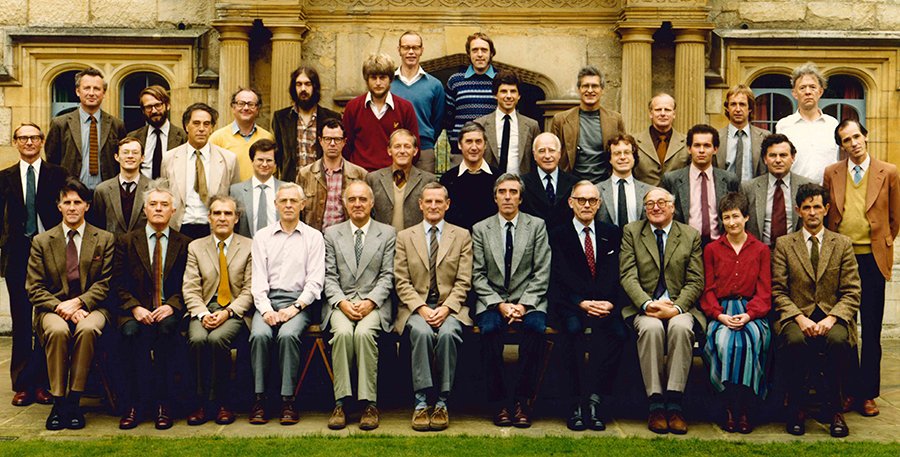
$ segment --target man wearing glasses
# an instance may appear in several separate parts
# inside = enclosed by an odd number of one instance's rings
[[[646,392],[649,398],[648,428],[655,433],[686,434],[687,426],[682,411],[682,398],[691,365],[695,327],[705,327],[706,318],[694,304],[703,292],[704,281],[699,232],[687,225],[674,221],[674,197],[666,190],[658,187],[651,189],[643,199],[648,219],[632,222],[624,227],[620,258],[621,284],[630,301],[622,310],[624,320],[635,328],[637,335],[637,350]]]
[[[231,105],[234,122],[215,131],[209,138],[210,143],[236,153],[239,173],[239,181],[249,180],[253,175],[253,168],[249,153],[250,146],[261,139],[275,140],[274,135],[256,124],[262,104],[261,94],[253,87],[241,87],[231,97]]]
[[[129,132],[126,136],[138,139],[143,155],[140,171],[146,178],[157,179],[161,174],[161,165],[164,152],[187,142],[187,135],[183,128],[169,122],[170,100],[168,92],[162,86],[152,85],[141,91],[139,99],[146,124],[139,129]]]

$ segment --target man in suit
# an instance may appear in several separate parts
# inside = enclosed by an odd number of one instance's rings
[[[823,368],[824,374],[822,386],[817,388],[817,393],[823,401],[821,408],[823,416],[831,418],[830,433],[832,437],[845,437],[850,433],[841,411],[840,392],[851,352],[856,350],[857,334],[855,317],[859,308],[860,294],[860,277],[850,238],[825,229],[824,219],[829,209],[828,190],[817,184],[805,184],[798,189],[795,201],[803,223],[802,230],[779,238],[774,249],[772,273],[772,292],[776,315],[775,330],[779,337],[779,355],[783,361],[789,400],[786,431],[793,435],[803,435],[805,431],[805,410],[808,400],[807,376]],[[819,367],[819,354],[825,352],[825,366]]]
[[[536,121],[521,114],[515,109],[521,97],[519,90],[520,82],[516,72],[501,70],[493,79],[492,84],[493,94],[497,101],[497,109],[491,113],[480,117],[474,121],[483,127],[485,131],[485,141],[484,156],[486,161],[502,173],[513,173],[522,176],[531,170],[532,153],[531,149],[534,137],[541,133],[540,129]],[[462,141],[462,132],[460,132],[460,141]]]
[[[575,175],[580,179],[586,179],[598,183],[608,178],[611,172],[609,151],[603,149],[611,138],[626,133],[624,123],[620,113],[601,107],[600,100],[605,88],[605,77],[595,66],[586,66],[579,71],[577,81],[580,98],[579,106],[554,115],[549,131],[556,135],[561,141],[563,153],[559,164],[562,169]]]
[[[570,224],[561,224],[550,230],[549,236],[552,255],[551,268],[550,299],[551,306],[561,322],[565,335],[563,352],[570,381],[570,394],[573,401],[573,411],[567,422],[567,428],[576,431],[590,429],[600,431],[605,429],[601,408],[603,396],[611,393],[619,362],[625,331],[621,316],[623,300],[618,280],[620,239],[620,233],[613,225],[597,220],[596,215],[602,199],[598,188],[589,181],[581,180],[572,190],[568,202],[575,215]],[[586,378],[590,380],[587,390],[581,384],[585,350],[577,342],[585,327],[591,329],[588,349],[590,362]]]
[[[192,239],[207,237],[210,233],[207,204],[210,197],[217,194],[227,194],[231,185],[239,182],[239,172],[234,153],[208,142],[210,135],[216,124],[218,114],[215,109],[203,103],[196,103],[189,106],[183,114],[182,121],[188,136],[188,142],[166,153],[162,166],[162,177],[167,179],[175,198],[175,213],[170,221],[171,227]]]
[[[143,210],[143,195],[150,182],[150,178],[141,173],[143,157],[140,141],[134,137],[124,137],[119,143],[115,158],[119,165],[119,175],[101,183],[95,190],[91,207],[90,219],[93,224],[116,235],[117,237],[146,224],[146,217]]]
[[[701,233],[702,246],[719,237],[723,231],[720,224],[718,212],[718,200],[727,193],[738,190],[739,181],[735,175],[727,171],[712,166],[720,143],[717,130],[705,124],[698,124],[689,129],[687,136],[691,161],[690,166],[667,173],[662,179],[661,186],[675,196],[675,221],[686,223]]]
[[[773,134],[766,137],[760,146],[768,173],[741,184],[741,192],[748,198],[750,213],[745,228],[747,232],[774,249],[776,238],[794,231],[798,228],[799,215],[794,209],[793,197],[801,185],[812,182],[810,180],[791,171],[797,150],[787,136],[780,134]]]
[[[27,406],[36,400],[44,405],[53,401],[46,388],[47,381],[46,365],[40,344],[33,337],[32,306],[25,287],[27,264],[33,237],[47,228],[51,228],[61,223],[61,215],[55,203],[67,175],[65,169],[42,160],[41,156],[44,134],[36,124],[26,122],[14,129],[13,138],[20,157],[18,162],[0,172],[0,229],[0,267],[9,294],[10,312],[12,323],[12,345],[10,365],[12,388],[15,392],[11,402],[15,406]]]
[[[443,129],[446,97],[442,82],[422,69],[420,61],[424,51],[424,43],[421,35],[417,31],[408,30],[400,36],[398,46],[400,65],[393,75],[392,92],[412,104],[416,114],[418,125],[420,141],[420,154],[419,159],[415,166],[429,173],[435,173],[435,145]]]
[[[253,176],[249,179],[230,186],[229,194],[238,202],[240,210],[239,219],[236,232],[244,237],[253,238],[257,231],[278,220],[278,215],[274,208],[275,195],[283,182],[273,177],[277,167],[276,158],[277,145],[272,140],[262,139],[251,145],[248,152],[253,168]]]
[[[321,85],[318,73],[312,66],[301,65],[292,72],[289,84],[289,92],[293,101],[292,105],[275,111],[272,117],[271,130],[277,144],[276,161],[280,178],[287,182],[295,182],[298,170],[321,157],[323,153],[320,138],[324,124],[330,119],[340,120],[342,115],[320,105]]]
[[[633,177],[633,171],[639,159],[639,155],[635,139],[629,134],[615,136],[608,141],[606,149],[610,152],[612,172],[610,178],[601,182],[597,186],[601,196],[600,206],[596,216],[604,223],[617,225],[621,231],[629,223],[646,217],[646,213],[642,204],[643,197],[653,187]]]
[[[345,190],[343,200],[350,219],[325,230],[326,273],[325,278],[325,302],[322,307],[323,330],[331,329],[332,360],[334,371],[334,385],[335,407],[328,422],[329,429],[341,429],[347,426],[343,403],[353,397],[351,371],[355,358],[357,371],[357,399],[366,405],[358,427],[363,430],[373,430],[379,426],[379,413],[376,405],[377,395],[378,354],[377,339],[380,332],[391,332],[392,312],[393,267],[396,235],[393,227],[371,220],[370,213],[375,201],[370,187],[364,181],[352,181]]]
[[[187,135],[183,128],[173,124],[169,121],[170,107],[170,98],[166,89],[158,85],[151,85],[142,90],[139,97],[141,109],[146,121],[145,125],[127,134],[127,136],[137,139],[144,153],[140,171],[147,178],[156,179],[161,176],[163,156],[165,152],[183,144],[187,141]]]
[[[490,217],[476,224],[472,230],[474,262],[473,271],[473,288],[477,295],[476,308],[476,323],[481,331],[482,353],[489,400],[495,406],[494,425],[501,426],[531,427],[531,400],[535,397],[546,328],[547,292],[550,276],[550,251],[545,224],[538,218],[519,211],[524,185],[517,175],[506,173],[499,177],[494,187],[494,197],[499,211],[495,217]],[[514,410],[510,415],[509,400],[505,394],[503,352],[503,336],[509,326],[524,332],[519,347],[519,363],[521,370],[514,394]]]
[[[252,272],[251,251],[252,240],[234,233],[235,224],[239,216],[237,202],[230,196],[217,195],[211,198],[209,219],[213,234],[208,237],[195,240],[189,244],[182,292],[186,309],[189,315],[188,340],[192,357],[192,367],[198,383],[199,404],[187,419],[188,425],[200,425],[208,421],[208,412],[216,411],[215,422],[220,425],[231,424],[236,418],[228,402],[231,362],[231,346],[246,328],[253,302],[251,291],[251,276]]]
[[[637,332],[637,350],[646,393],[649,399],[648,428],[653,432],[683,434],[688,431],[682,410],[682,398],[691,365],[695,331],[705,331],[706,317],[695,304],[704,290],[704,277],[699,232],[687,225],[674,220],[674,198],[666,189],[654,188],[642,199],[648,219],[627,224],[624,230],[620,258],[621,286],[631,302],[621,308],[623,317]]]
[[[64,222],[35,237],[29,259],[26,286],[35,310],[34,324],[46,350],[47,364],[54,404],[45,424],[47,430],[80,429],[85,426],[85,419],[80,407],[80,401],[93,360],[95,344],[108,321],[107,299],[112,271],[115,240],[112,235],[85,222],[85,214],[89,207],[90,191],[75,178],[69,178],[59,192],[58,207]]]
[[[278,390],[281,401],[280,424],[293,425],[300,421],[295,406],[294,390],[299,376],[301,354],[300,349],[300,338],[316,312],[314,304],[319,300],[323,288],[325,273],[325,246],[321,233],[301,222],[300,215],[306,200],[301,187],[293,183],[283,183],[276,194],[275,203],[280,219],[257,232],[252,247],[253,277],[252,292],[256,310],[251,323],[250,342],[251,360],[256,398],[250,412],[250,424],[263,424],[267,423],[266,408],[266,387],[273,346],[277,346],[277,359],[281,374]]]
[[[845,409],[856,406],[864,416],[875,416],[880,412],[874,400],[880,393],[881,334],[885,300],[885,283],[890,280],[894,257],[893,242],[900,230],[900,176],[895,165],[871,157],[867,151],[868,131],[856,120],[844,119],[835,130],[835,140],[849,158],[828,167],[824,175],[825,186],[829,191],[831,203],[827,216],[828,229],[848,236],[851,240],[858,265],[862,288],[860,307],[860,318],[862,326],[862,348],[858,373],[847,378],[857,381],[850,387]],[[854,398],[860,404],[854,405]]]
[[[296,181],[303,189],[309,200],[304,210],[303,219],[306,224],[321,231],[328,227],[346,220],[347,216],[341,202],[344,189],[354,180],[364,180],[367,174],[366,170],[343,158],[342,151],[345,140],[344,129],[340,119],[326,119],[320,129],[319,146],[324,151],[321,158],[301,168]]]
[[[249,155],[249,148],[257,142],[264,139],[274,142],[274,135],[260,126],[256,122],[263,104],[261,93],[253,87],[240,87],[232,94],[230,104],[234,121],[228,125],[216,130],[209,138],[210,143],[235,154],[237,167],[240,181],[251,179],[254,174],[252,160]]]
[[[454,382],[458,354],[462,341],[462,326],[472,326],[467,303],[467,295],[471,287],[473,255],[472,241],[468,231],[445,221],[444,216],[451,203],[446,188],[437,183],[427,183],[418,200],[424,221],[398,233],[394,266],[396,292],[399,300],[394,329],[409,338],[411,349],[411,360],[415,407],[412,419],[412,428],[417,431],[444,430],[450,425],[447,405]]]
[[[685,135],[673,128],[673,122],[675,118],[676,103],[673,97],[665,93],[659,93],[649,101],[649,114],[651,121],[650,129],[637,133],[635,137],[641,158],[634,169],[634,176],[638,179],[653,186],[659,186],[664,173],[686,167],[690,164],[690,155],[685,140]]]
[[[572,218],[572,213],[566,202],[566,197],[570,192],[573,186],[578,180],[575,176],[563,170],[559,166],[562,148],[559,138],[554,133],[544,132],[535,137],[532,150],[537,168],[523,176],[524,188],[520,210],[525,213],[538,217],[544,220],[547,227],[551,227],[559,223],[563,223]]]
[[[53,118],[48,131],[45,147],[47,162],[62,166],[72,176],[76,177],[92,190],[104,180],[114,177],[118,172],[118,165],[114,159],[118,141],[126,135],[123,122],[100,109],[108,85],[99,69],[88,68],[79,72],[75,76],[76,93],[80,102],[77,110]]]
[[[436,177],[413,166],[413,161],[418,152],[418,145],[416,135],[406,129],[399,129],[391,133],[387,152],[392,161],[391,165],[368,174],[365,179],[374,192],[375,202],[372,216],[376,221],[393,226],[398,232],[406,228],[417,224],[422,221],[422,212],[417,208],[416,199],[421,193],[427,183],[436,181]]]
[[[184,307],[182,291],[189,238],[171,228],[170,221],[176,210],[176,197],[161,178],[150,183],[144,197],[144,208],[147,224],[123,235],[117,240],[114,265],[113,282],[119,297],[119,328],[121,333],[120,348],[122,352],[126,383],[123,397],[124,413],[119,422],[120,429],[131,429],[137,426],[151,406],[155,406],[155,427],[160,430],[172,427],[171,404],[174,380],[174,358],[178,347],[179,327]]]
[[[459,205],[452,205],[446,214],[446,220],[451,223],[470,231],[476,223],[496,213],[497,208],[492,197],[493,187],[497,176],[501,174],[497,168],[486,161],[484,155],[487,140],[484,128],[475,122],[467,122],[460,131],[459,147],[463,161],[443,174],[440,179],[440,183],[448,190],[450,200],[459,202]]]
[[[717,153],[714,167],[725,169],[736,175],[741,183],[747,182],[756,177],[765,174],[767,170],[763,158],[760,154],[762,141],[770,132],[750,124],[755,98],[751,89],[742,83],[730,88],[726,94],[724,104],[726,116],[729,120],[729,124],[718,131],[719,137],[723,142],[722,149]]]

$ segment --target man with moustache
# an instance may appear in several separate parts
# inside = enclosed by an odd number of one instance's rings
[[[253,238],[255,233],[278,219],[274,204],[276,192],[284,182],[273,177],[277,167],[275,158],[277,147],[273,140],[262,139],[252,144],[248,152],[252,163],[254,173],[250,179],[230,186],[230,195],[236,199],[241,209],[239,216],[236,232],[244,237]]]
[[[451,201],[461,202],[451,206],[446,214],[446,221],[471,231],[472,227],[478,222],[496,213],[497,209],[496,205],[491,197],[495,180],[501,174],[498,169],[488,164],[484,157],[486,140],[485,130],[481,125],[474,122],[469,122],[460,130],[460,143],[459,148],[462,152],[463,162],[444,173],[441,177],[440,182],[447,190]]]
[[[467,36],[465,48],[469,63],[465,71],[455,73],[448,78],[446,88],[446,107],[445,124],[447,131],[447,137],[451,147],[451,165],[458,165],[462,159],[457,149],[460,129],[468,122],[489,114],[496,109],[496,99],[493,95],[493,82],[496,72],[492,64],[492,59],[497,54],[493,41],[486,33],[477,32]]]
[[[521,177],[524,183],[523,201],[520,207],[521,211],[543,219],[549,229],[557,224],[571,219],[572,215],[571,209],[567,204],[567,198],[573,186],[578,180],[575,176],[561,169],[558,165],[561,159],[562,147],[560,140],[554,133],[544,132],[535,137],[532,150],[535,162],[537,166],[535,170]]]
[[[143,159],[140,169],[141,174],[150,179],[156,179],[160,177],[162,160],[165,152],[187,142],[187,135],[183,128],[173,124],[169,121],[170,105],[169,95],[164,87],[157,85],[151,85],[142,90],[139,97],[140,105],[146,122],[144,126],[128,133],[127,137],[137,138],[143,152]]]
[[[258,125],[257,121],[263,104],[261,95],[254,87],[242,87],[232,94],[230,106],[232,110],[234,121],[229,125],[221,128],[212,133],[209,138],[210,143],[235,154],[240,181],[246,180],[251,178],[253,174],[252,160],[249,156],[249,148],[258,141],[263,139],[274,141],[273,135]]]
[[[635,140],[630,134],[616,135],[608,141],[606,147],[610,154],[612,173],[609,179],[600,182],[597,186],[601,195],[601,201],[598,213],[599,220],[606,223],[616,225],[622,230],[629,223],[646,217],[646,213],[641,202],[645,194],[653,187],[634,178],[633,171],[639,159],[639,154]]]
[[[143,211],[143,194],[150,182],[149,178],[141,173],[143,157],[140,141],[134,137],[126,137],[119,141],[118,150],[115,157],[120,169],[119,175],[98,185],[94,194],[90,219],[93,224],[112,233],[117,237],[142,226],[146,223],[146,217]]]
[[[719,136],[723,144],[717,154],[714,166],[727,170],[736,175],[741,183],[747,182],[756,177],[766,173],[764,159],[760,154],[760,147],[763,140],[770,132],[750,124],[752,112],[756,103],[753,91],[744,84],[739,84],[730,88],[725,95],[724,107],[726,116],[729,120],[729,124],[719,130]]]
[[[495,167],[502,173],[526,174],[531,168],[531,148],[534,137],[541,133],[536,121],[521,114],[515,109],[521,97],[519,90],[520,82],[515,72],[503,70],[496,74],[492,83],[492,89],[497,102],[497,109],[493,112],[474,120],[485,129],[485,142],[484,155],[485,159],[490,165]]]
[[[670,94],[660,93],[653,97],[648,104],[651,123],[649,129],[636,133],[635,138],[641,158],[633,171],[635,178],[653,186],[659,186],[664,173],[683,168],[690,164],[690,155],[685,142],[685,135],[672,127],[676,112],[676,101]]]
[[[416,136],[411,131],[400,129],[393,132],[390,137],[387,153],[393,162],[388,166],[368,174],[365,179],[374,192],[375,203],[372,216],[376,221],[393,226],[398,232],[422,221],[422,211],[417,209],[416,199],[427,183],[437,181],[434,175],[420,170],[412,165],[418,151]]]

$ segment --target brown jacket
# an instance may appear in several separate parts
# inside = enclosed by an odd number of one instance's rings
[[[307,203],[303,212],[303,222],[317,230],[322,231],[323,222],[328,189],[322,159],[318,159],[314,162],[301,168],[297,174],[297,184],[301,186],[307,199]],[[367,174],[366,170],[346,160],[342,160],[342,189],[346,188],[349,183],[354,180],[365,180]]]
[[[567,172],[572,172],[576,158],[576,150],[578,143],[580,123],[579,114],[580,107],[578,106],[554,115],[549,131],[554,134],[560,139],[562,152],[559,168]],[[600,107],[600,125],[603,137],[604,149],[607,141],[616,135],[626,133],[623,119],[619,113]]]

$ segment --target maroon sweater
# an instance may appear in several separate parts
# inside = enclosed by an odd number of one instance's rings
[[[392,94],[394,109],[388,107],[387,111],[380,120],[375,116],[370,107],[366,106],[366,93],[348,102],[344,111],[342,121],[346,132],[347,142],[344,151],[344,158],[370,172],[392,165],[392,160],[387,151],[391,133],[396,130],[402,128],[409,130],[416,138],[418,144],[419,135],[418,130],[418,123],[414,109],[411,103],[397,96]]]

